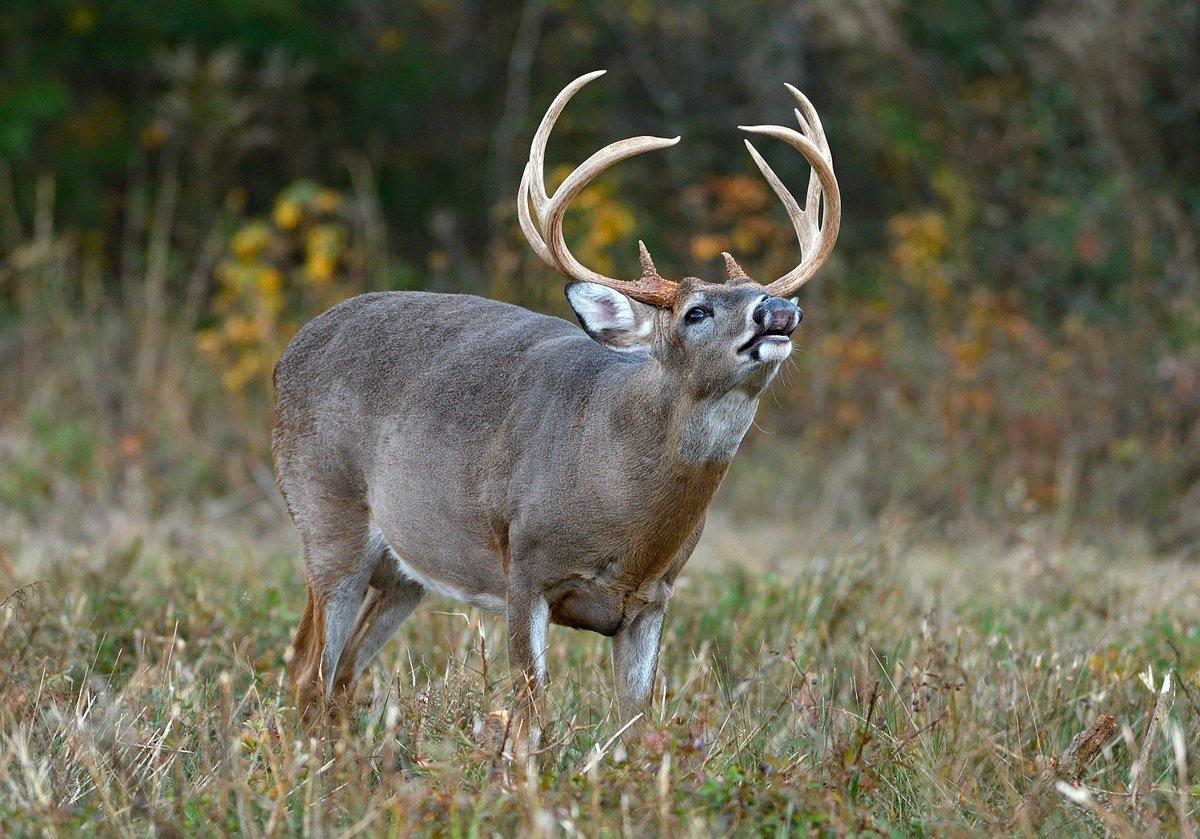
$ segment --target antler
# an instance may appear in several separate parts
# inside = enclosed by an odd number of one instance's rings
[[[653,306],[670,308],[678,292],[678,284],[658,275],[643,243],[638,242],[643,275],[638,281],[625,281],[604,276],[582,265],[569,251],[563,235],[563,222],[568,203],[602,172],[618,162],[638,154],[674,145],[681,138],[636,137],[614,142],[592,155],[563,181],[553,196],[547,194],[544,176],[544,161],[547,142],[556,120],[575,93],[585,85],[606,72],[597,70],[579,77],[564,88],[552,102],[533,138],[529,159],[521,179],[518,196],[518,217],[522,231],[539,257],[550,266],[571,279],[599,283],[615,289],[634,299]]]
[[[794,112],[801,128],[800,132],[785,127],[769,125],[739,126],[744,131],[776,138],[787,143],[804,155],[812,168],[803,209],[774,172],[749,141],[745,141],[748,150],[763,175],[786,208],[800,243],[802,255],[800,263],[788,273],[766,286],[768,293],[783,297],[790,296],[812,277],[828,259],[838,235],[841,211],[840,191],[833,171],[831,154],[821,122],[813,105],[797,88],[787,83],[787,88],[800,106]]]

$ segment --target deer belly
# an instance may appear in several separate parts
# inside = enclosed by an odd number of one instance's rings
[[[550,609],[552,623],[566,627],[589,630],[610,637],[616,634],[624,620],[625,597],[622,593],[597,585],[578,582],[565,592],[558,594],[551,600]]]
[[[372,526],[369,537],[386,547],[393,571],[403,578],[419,584],[428,591],[456,601],[495,611],[504,611],[506,602],[503,590],[495,591],[488,584],[497,574],[488,572],[487,560],[494,556],[490,551],[482,550],[473,553],[468,542],[444,545],[443,561],[438,560],[432,551],[407,550],[409,545],[388,539],[378,527]],[[444,556],[453,557],[457,562],[445,562]],[[481,561],[472,562],[477,555]]]

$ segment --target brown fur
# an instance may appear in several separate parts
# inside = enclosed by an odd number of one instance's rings
[[[335,674],[334,687],[335,694],[352,693],[357,674],[352,671],[352,664],[363,643],[365,637],[377,619],[387,596],[379,589],[372,588],[368,591],[350,634],[350,638],[344,650]]]
[[[279,483],[304,545],[309,601],[294,643],[293,678],[301,707],[308,711],[325,691],[341,694],[351,690],[363,665],[429,588],[507,612],[513,684],[522,707],[532,707],[538,693],[546,621],[614,636],[623,704],[632,708],[649,695],[662,619],[674,580],[699,539],[706,509],[782,357],[777,339],[768,358],[743,348],[765,330],[752,315],[768,296],[753,282],[720,286],[684,279],[673,310],[660,310],[614,297],[570,295],[590,336],[561,320],[480,298],[416,293],[371,294],[345,302],[309,323],[295,336],[276,368],[277,403],[273,445]],[[793,304],[772,298],[788,332],[800,320]],[[712,315],[695,323],[686,316],[694,306]]]
[[[297,706],[305,720],[311,720],[324,692],[321,676],[321,659],[324,635],[324,604],[309,585],[307,589],[307,602],[300,622],[291,645],[292,657],[289,663],[289,675],[296,697]]]

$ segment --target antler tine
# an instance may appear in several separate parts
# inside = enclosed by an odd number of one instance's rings
[[[530,161],[533,172],[533,183],[532,198],[539,217],[543,216],[550,199],[545,186],[544,173],[545,152],[549,137],[558,118],[574,95],[587,84],[606,73],[606,70],[597,70],[582,75],[570,83],[555,97],[539,125],[531,144]]]
[[[536,224],[531,216],[529,207],[531,198],[530,187],[532,163],[527,163],[522,175],[518,191],[518,220],[521,229],[536,254],[549,266],[557,269],[557,265]]]
[[[806,212],[749,140],[743,140],[752,158],[774,192],[784,205],[801,245],[802,252],[808,251],[816,234],[816,228],[812,218],[808,216]]]
[[[522,230],[537,255],[548,264],[571,279],[600,283],[621,291],[634,299],[659,307],[671,307],[677,292],[677,284],[658,276],[643,245],[639,243],[643,272],[642,278],[633,282],[614,279],[586,268],[571,254],[563,236],[563,220],[569,202],[597,176],[613,165],[631,156],[674,145],[681,138],[636,137],[612,143],[591,156],[565,179],[552,196],[546,192],[544,176],[545,148],[555,122],[573,95],[582,87],[605,72],[601,70],[588,73],[571,82],[554,100],[541,122],[531,145],[530,157],[522,177],[518,192],[518,219]]]
[[[819,115],[809,99],[797,88],[786,82],[785,86],[800,107],[792,109],[803,134],[816,142],[832,167],[832,157]],[[817,228],[816,221],[816,208],[821,195],[820,181],[814,170],[810,174],[805,206],[814,208],[812,218],[811,229],[815,232]]]
[[[827,141],[819,115],[809,99],[797,88],[789,83],[785,83],[786,88],[797,102],[798,108],[794,110],[804,134],[813,138],[823,150],[826,156],[831,158]]]
[[[728,276],[731,283],[746,282],[750,280],[749,276],[745,272],[730,253],[722,251],[722,255]]]
[[[643,240],[638,240],[639,257],[639,261],[642,271],[642,279],[648,279],[654,278],[660,276],[646,247]]]
[[[606,70],[596,70],[579,77],[567,85],[554,99],[541,120],[532,140],[529,160],[524,170],[518,192],[518,220],[524,234],[537,255],[549,266],[559,271],[559,267],[544,240],[541,225],[549,198],[545,185],[544,162],[546,148],[550,134],[558,118],[576,92],[592,80],[606,74]],[[530,215],[529,206],[531,200],[535,208],[537,224]]]
[[[832,166],[832,159],[823,127],[815,109],[806,97],[792,85],[786,85],[799,106],[795,112],[801,131],[774,125],[739,126],[742,130],[781,140],[802,153],[812,168],[805,204],[802,208],[750,142],[746,141],[747,148],[764,177],[785,206],[801,246],[802,256],[800,263],[791,271],[766,286],[769,293],[789,297],[814,275],[828,258],[836,240],[840,224],[841,205],[840,192]]]

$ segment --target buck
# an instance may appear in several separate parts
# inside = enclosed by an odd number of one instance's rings
[[[689,276],[677,282],[662,278],[640,242],[641,278],[613,279],[581,265],[564,241],[563,221],[569,202],[599,174],[622,159],[675,144],[679,138],[636,137],[613,143],[586,159],[551,196],[545,189],[543,156],[555,121],[574,94],[603,70],[573,81],[554,99],[536,132],[517,196],[519,225],[538,257],[570,280],[564,292],[583,329],[558,318],[475,296],[416,292],[371,293],[345,301],[305,325],[277,362],[273,453],[280,488],[303,545],[308,600],[289,654],[298,707],[307,715],[351,690],[366,666],[428,592],[506,614],[508,650],[519,720],[536,736],[538,696],[544,685],[548,624],[590,630],[612,638],[617,697],[622,714],[632,718],[652,694],[662,627],[673,585],[700,538],[707,508],[756,412],[758,400],[792,349],[790,336],[803,316],[793,295],[828,259],[839,229],[840,197],[822,124],[810,102],[790,84],[800,131],[768,124],[741,128],[785,142],[806,157],[812,171],[803,208],[747,139],[752,158],[788,211],[803,255],[795,269],[762,286],[724,254],[729,281],[720,285]]]

